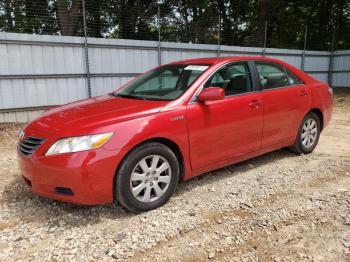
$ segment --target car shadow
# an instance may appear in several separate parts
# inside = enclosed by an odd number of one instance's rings
[[[138,215],[127,211],[118,204],[109,204],[94,206],[84,206],[71,204],[48,199],[32,194],[18,173],[17,178],[4,188],[0,202],[1,206],[6,206],[10,214],[15,216],[21,221],[28,223],[34,222],[46,224],[47,228],[68,227],[76,227],[89,224],[92,225],[98,223],[103,219],[118,219],[122,220]],[[175,198],[181,197],[181,195],[198,186],[202,186],[204,181],[205,185],[211,185],[217,183],[217,181],[237,176],[241,172],[246,172],[260,166],[271,165],[273,162],[282,159],[299,157],[294,154],[286,150],[277,150],[258,157],[216,170],[207,173],[189,180],[180,183],[174,195]]]

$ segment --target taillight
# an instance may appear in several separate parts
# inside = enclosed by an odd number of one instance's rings
[[[333,95],[334,91],[333,93],[333,88],[330,86],[328,86],[328,91],[332,97]]]

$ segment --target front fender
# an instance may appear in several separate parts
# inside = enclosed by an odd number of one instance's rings
[[[180,109],[157,113],[157,114],[144,117],[116,124],[112,129],[115,133],[112,139],[104,145],[104,148],[108,150],[118,151],[118,159],[122,159],[134,148],[138,145],[148,140],[163,138],[171,141],[178,146],[182,154],[184,160],[185,170],[184,179],[191,177],[190,156],[188,138],[186,108]]]

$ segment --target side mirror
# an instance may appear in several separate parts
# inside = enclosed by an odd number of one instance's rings
[[[197,97],[198,101],[203,102],[220,100],[224,99],[225,95],[224,89],[223,88],[211,87],[202,90]]]

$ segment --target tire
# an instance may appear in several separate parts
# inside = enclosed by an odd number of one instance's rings
[[[317,145],[320,136],[321,128],[320,120],[317,114],[313,112],[310,112],[305,116],[300,125],[296,139],[294,143],[289,149],[293,152],[297,154],[311,154]],[[308,139],[309,137],[310,139],[309,141]],[[307,139],[309,143],[306,141]],[[315,132],[316,129],[316,134]]]
[[[176,156],[173,151],[163,144],[154,142],[148,142],[137,147],[130,152],[122,162],[116,173],[115,186],[115,198],[121,205],[130,211],[135,212],[143,212],[157,208],[165,204],[174,192],[179,180],[179,164]]]

